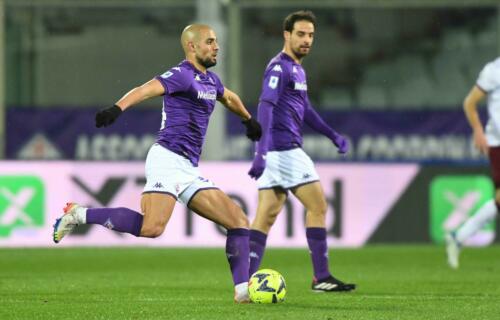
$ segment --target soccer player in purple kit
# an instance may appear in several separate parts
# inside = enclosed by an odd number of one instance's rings
[[[249,237],[248,220],[240,207],[210,181],[202,177],[198,168],[198,163],[210,115],[214,108],[216,100],[220,101],[224,106],[242,118],[246,129],[247,136],[254,141],[260,139],[261,131],[259,123],[251,117],[238,96],[224,86],[216,74],[207,70],[216,64],[219,49],[215,32],[208,25],[194,24],[184,28],[181,37],[181,43],[185,53],[186,59],[163,74],[128,92],[112,107],[99,111],[95,119],[97,127],[105,127],[112,124],[124,110],[146,99],[163,95],[163,105],[162,122],[157,141],[149,150],[145,164],[146,182],[141,200],[141,213],[125,208],[86,208],[74,203],[68,203],[63,215],[54,225],[53,240],[58,243],[79,224],[99,224],[113,230],[132,234],[136,236],[154,238],[160,236],[165,228],[173,211],[176,201],[183,203],[196,213],[227,228],[226,253],[232,274],[235,290],[234,300],[238,303],[248,303]]]
[[[355,285],[342,282],[331,275],[328,264],[328,250],[326,238],[325,217],[327,205],[320,182],[312,161],[302,149],[302,127],[304,122],[315,130],[329,138],[338,149],[338,153],[345,154],[348,150],[347,140],[328,126],[315,111],[309,102],[305,72],[301,65],[302,60],[309,52],[313,43],[316,19],[311,11],[298,11],[287,16],[284,21],[284,49],[272,59],[266,68],[258,108],[258,119],[262,126],[262,139],[257,143],[255,155],[249,175],[257,180],[259,191],[259,200],[256,217],[251,225],[250,236],[250,275],[257,271],[263,256],[268,234],[284,204],[289,189],[306,208],[306,236],[311,255],[314,274],[312,289],[317,292],[350,291],[355,289]]]

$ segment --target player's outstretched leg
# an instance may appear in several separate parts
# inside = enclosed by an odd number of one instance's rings
[[[312,290],[316,292],[328,292],[351,291],[356,288],[356,284],[345,283],[334,277],[330,274],[328,263],[328,249],[326,239],[326,228],[306,228],[306,235],[311,255],[314,273],[314,278],[312,284]]]
[[[62,217],[56,220],[54,225],[53,236],[54,243],[58,243],[78,225],[83,224],[99,224],[109,229],[132,234],[136,236],[140,235],[143,222],[143,215],[130,209],[121,207],[119,208],[101,208],[89,209],[81,206],[75,203],[67,203],[67,205],[64,209],[64,213]]]

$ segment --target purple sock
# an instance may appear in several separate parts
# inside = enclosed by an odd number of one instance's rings
[[[265,249],[266,245],[267,235],[257,230],[251,229],[250,232],[250,263],[249,276],[250,276],[257,271],[261,263]]]
[[[329,271],[328,262],[328,250],[326,238],[326,228],[306,228],[306,234],[307,240],[311,255],[314,272],[314,276],[317,280],[321,280],[326,278],[331,275]]]
[[[236,285],[248,281],[249,277],[248,273],[249,271],[249,233],[248,229],[238,228],[234,229],[227,230],[226,251],[226,255],[229,262],[234,284]]]
[[[143,215],[128,208],[121,207],[119,208],[92,208],[87,210],[86,219],[87,224],[99,224],[111,230],[128,233],[129,233],[139,237],[143,222]]]

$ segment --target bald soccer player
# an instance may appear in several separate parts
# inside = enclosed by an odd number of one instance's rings
[[[257,180],[259,192],[259,200],[256,217],[251,225],[250,240],[250,275],[259,268],[265,249],[268,234],[284,204],[290,190],[307,209],[306,218],[306,236],[311,255],[314,275],[312,289],[317,292],[351,291],[355,289],[355,285],[342,282],[331,275],[328,264],[328,248],[326,238],[325,217],[327,206],[324,194],[312,161],[302,149],[302,127],[304,123],[329,138],[342,155],[348,151],[347,140],[323,121],[310,104],[307,91],[306,73],[301,64],[303,59],[309,52],[313,43],[316,20],[311,11],[299,11],[291,14],[285,18],[283,26],[284,38],[284,46],[282,51],[270,61],[265,71],[258,108],[258,116],[263,132],[262,139],[257,145],[256,152],[249,175]]]
[[[181,43],[185,53],[185,60],[173,68],[125,94],[114,106],[98,112],[95,118],[96,128],[105,127],[110,125],[128,108],[147,99],[163,95],[163,109],[161,126],[156,143],[149,150],[145,163],[146,181],[141,200],[141,213],[127,208],[86,208],[74,203],[68,203],[61,218],[56,220],[53,233],[53,239],[57,244],[79,224],[99,224],[109,229],[142,237],[156,238],[162,234],[172,214],[176,201],[183,203],[196,213],[222,226],[227,229],[226,252],[235,288],[234,300],[238,303],[248,303],[249,238],[248,221],[242,209],[238,206],[209,180],[202,177],[198,168],[198,164],[209,119],[217,100],[231,111],[240,116],[246,128],[246,134],[253,141],[260,139],[261,131],[259,123],[252,118],[237,94],[224,87],[217,75],[207,69],[216,65],[219,48],[215,32],[209,25],[193,24],[184,29],[181,36]]]

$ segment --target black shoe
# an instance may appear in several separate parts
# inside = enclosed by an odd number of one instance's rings
[[[328,276],[330,277],[320,280],[318,280],[314,279],[312,285],[312,290],[316,292],[334,292],[351,291],[355,289],[356,285],[355,284],[351,284],[345,283],[339,280],[332,276]]]

